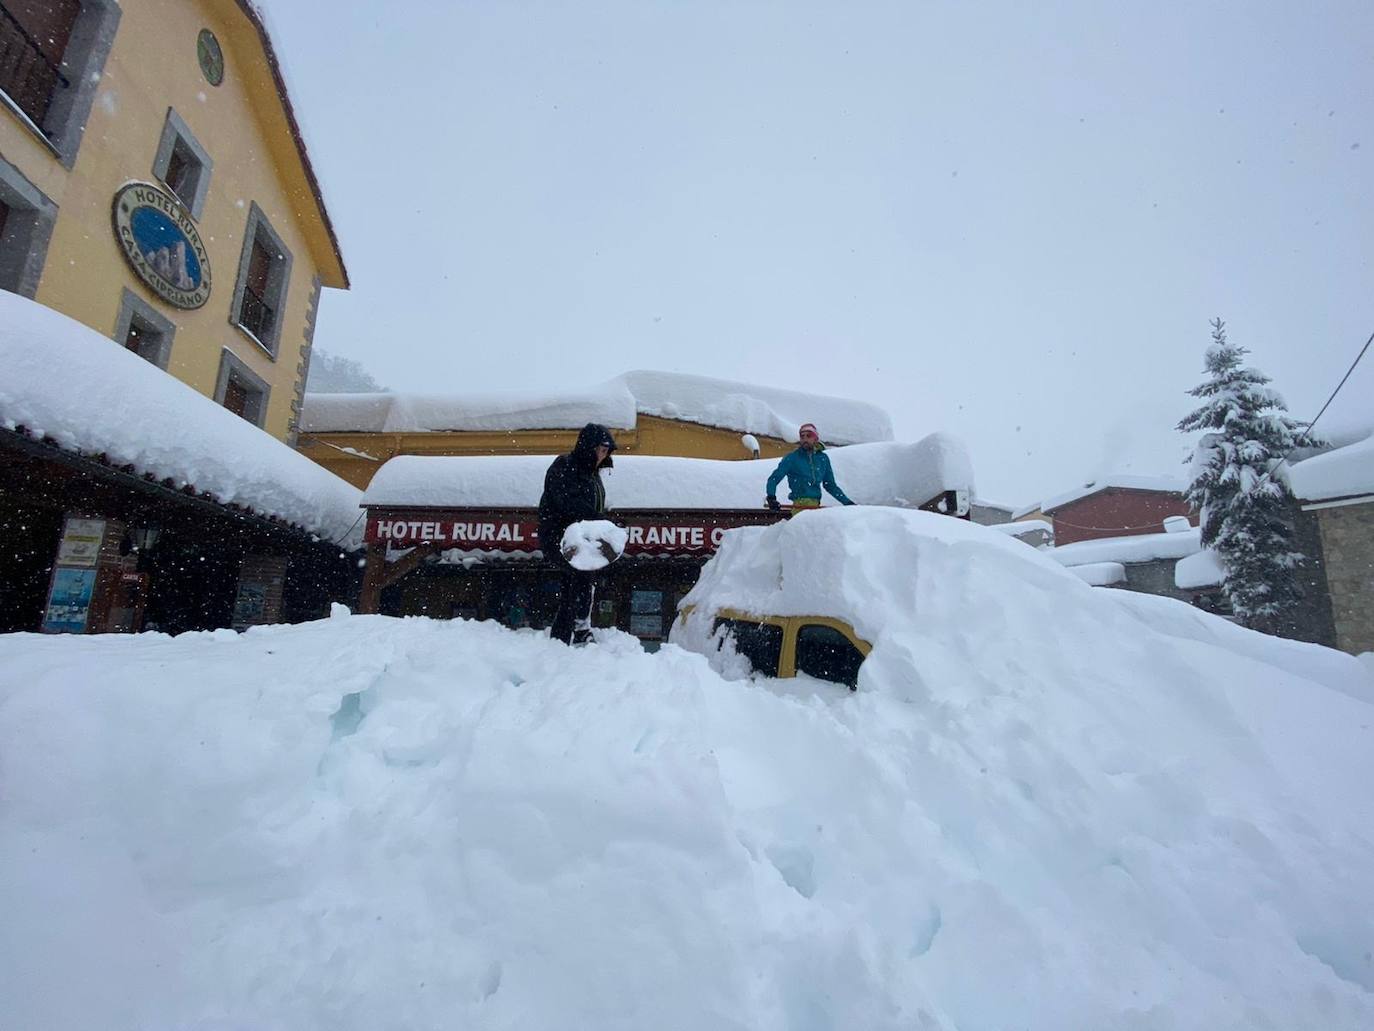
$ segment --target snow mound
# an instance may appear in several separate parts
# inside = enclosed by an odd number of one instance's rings
[[[587,571],[603,569],[623,554],[628,537],[626,530],[607,520],[584,520],[569,525],[562,536],[560,548],[564,558],[576,569]]]
[[[724,681],[702,656],[670,645],[651,655],[614,630],[583,650],[486,623],[333,614],[313,624],[165,637],[0,637],[0,1027],[11,1028],[377,1028],[822,1029],[1359,1029],[1374,1026],[1374,709],[1363,664],[1337,652],[1265,638],[1165,599],[1095,590],[1016,540],[948,518],[850,508],[809,514],[765,531],[733,531],[702,582],[711,597],[808,609],[829,597],[874,645],[856,694],[815,681]]]

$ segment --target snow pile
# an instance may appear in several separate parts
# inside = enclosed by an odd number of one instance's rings
[[[374,506],[534,508],[538,503],[551,456],[475,456],[463,457],[397,456],[381,466],[366,490],[364,504]],[[779,459],[730,461],[659,456],[615,455],[613,468],[603,473],[608,509],[761,509],[766,482]],[[827,449],[838,485],[860,505],[920,506],[946,490],[972,490],[972,467],[961,441],[937,432],[913,444],[877,443]],[[823,502],[837,505],[827,494]]]
[[[955,519],[891,510],[846,508],[730,535],[695,597],[803,611],[832,606],[875,645],[855,693],[814,681],[727,683],[698,655],[670,646],[651,656],[616,631],[584,650],[488,624],[345,615],[299,626],[161,637],[0,637],[0,1027],[19,1029],[148,1027],[394,1029],[453,1027],[642,1029],[1281,1028],[1365,1029],[1374,1023],[1374,756],[1369,674],[1351,656],[1254,634],[1166,599],[1092,590],[1025,545]]]
[[[1203,549],[1193,554],[1182,558],[1176,563],[1174,572],[1175,586],[1182,590],[1191,590],[1221,585],[1225,578],[1225,570],[1216,551],[1209,549]]]
[[[492,392],[456,396],[407,393],[306,394],[301,421],[304,432],[354,431],[359,432],[494,431],[545,429],[573,429],[594,421],[618,430],[635,427],[635,400],[623,386],[614,382],[586,391],[563,391],[558,393]]]
[[[11,431],[21,427],[36,438],[48,437],[63,449],[104,457],[113,467],[132,466],[136,472],[208,493],[221,503],[234,503],[277,517],[352,548],[362,541],[358,517],[361,491],[128,350],[70,318],[10,292],[0,291],[0,426]]]
[[[1115,537],[1081,541],[1055,547],[1045,553],[1064,566],[1080,566],[1094,563],[1113,562],[1126,564],[1169,559],[1180,559],[1201,551],[1200,527],[1193,527],[1182,531]]]
[[[683,374],[639,371],[628,373],[587,390],[548,392],[513,391],[464,394],[383,393],[342,395],[310,393],[305,398],[301,427],[308,432],[394,432],[577,429],[591,421],[620,429],[634,429],[638,413],[795,441],[801,422],[817,422],[825,440],[838,444],[890,441],[894,437],[888,414],[869,403]]]
[[[606,520],[583,520],[569,525],[561,538],[560,547],[563,557],[576,569],[590,571],[602,569],[621,556],[624,552],[628,536],[627,531]]]
[[[797,431],[804,422],[815,422],[824,441],[836,444],[872,443],[894,439],[889,415],[876,406],[864,402],[699,376],[651,371],[632,371],[618,378],[634,396],[640,413],[765,435],[789,441],[798,441]]]
[[[1126,582],[1127,576],[1124,565],[1118,562],[1093,562],[1068,567],[1073,574],[1091,586],[1104,587]]]

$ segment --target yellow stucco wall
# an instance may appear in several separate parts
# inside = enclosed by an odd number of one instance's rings
[[[577,437],[577,430],[531,430],[508,432],[320,433],[302,434],[296,447],[306,456],[360,488],[365,488],[384,461],[397,455],[481,455],[556,454],[570,451]],[[753,457],[742,447],[741,432],[640,414],[635,430],[614,429],[618,453],[737,460]],[[797,444],[756,434],[763,458],[780,457],[795,448]],[[346,452],[342,448],[364,453],[372,458]]]
[[[343,286],[340,267],[320,253],[322,224],[279,105],[272,110],[276,90],[255,30],[236,4],[227,0],[121,0],[122,15],[75,162],[70,171],[10,110],[0,108],[0,156],[16,167],[59,207],[35,299],[110,337],[114,332],[123,288],[128,288],[176,325],[167,371],[202,393],[213,397],[223,349],[228,348],[271,387],[263,428],[279,439],[287,439],[315,279],[325,257],[325,282]],[[168,304],[147,288],[128,265],[111,228],[111,204],[117,189],[129,180],[156,182],[152,169],[169,107],[176,110],[214,162],[198,230],[210,257],[213,289],[205,306],[189,312]],[[230,322],[230,310],[250,206],[255,201],[293,255],[276,359]],[[218,88],[202,76],[197,57],[197,35],[203,27],[215,32],[224,53],[225,75]]]

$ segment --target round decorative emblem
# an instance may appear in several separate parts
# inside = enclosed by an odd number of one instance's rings
[[[222,83],[224,75],[224,61],[222,51],[215,35],[208,29],[202,29],[198,35],[197,48],[199,64],[203,74],[210,83],[217,87]]]
[[[178,308],[193,309],[204,306],[211,292],[211,273],[208,255],[190,215],[182,205],[170,195],[147,183],[127,183],[114,195],[113,218],[115,235],[129,263],[142,280],[162,299]]]

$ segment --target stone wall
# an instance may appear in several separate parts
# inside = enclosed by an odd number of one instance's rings
[[[1337,647],[1353,654],[1374,650],[1374,498],[1368,502],[1313,510],[1319,528]]]

